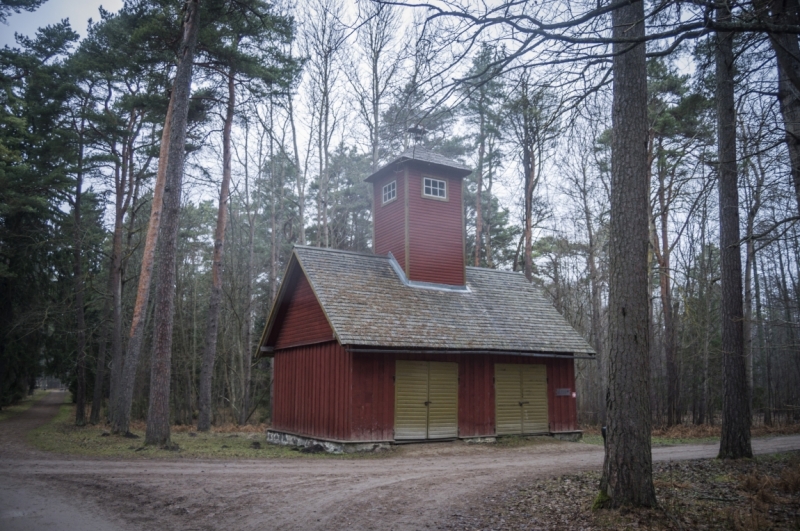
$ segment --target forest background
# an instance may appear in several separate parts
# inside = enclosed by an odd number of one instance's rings
[[[467,264],[521,271],[548,293],[557,308],[598,350],[597,362],[577,362],[580,422],[604,422],[606,389],[611,98],[609,57],[576,65],[513,55],[518,36],[490,32],[459,40],[449,19],[425,19],[426,12],[364,2],[317,0],[293,4],[217,0],[203,3],[194,61],[175,271],[176,283],[169,397],[170,418],[179,425],[198,422],[204,362],[211,346],[209,421],[242,423],[269,420],[269,362],[254,357],[254,348],[293,245],[316,245],[369,253],[371,246],[370,190],[363,178],[416,142],[407,129],[422,126],[427,132],[420,144],[475,168],[466,185]],[[92,404],[91,422],[110,414],[103,406],[119,387],[135,305],[171,87],[181,47],[182,2],[140,0],[114,13],[102,11],[81,40],[66,21],[46,27],[0,51],[0,258],[0,406],[30,391],[38,375],[58,375]],[[648,58],[648,149],[650,168],[650,401],[654,424],[719,423],[723,400],[714,57],[709,36],[700,36]],[[795,422],[800,416],[800,253],[797,200],[779,97],[779,73],[769,37],[764,32],[736,35],[736,124],[745,314],[745,350],[755,423]],[[132,367],[130,417],[144,420],[149,406],[154,303],[145,307],[142,356]],[[216,295],[219,324],[209,326]]]

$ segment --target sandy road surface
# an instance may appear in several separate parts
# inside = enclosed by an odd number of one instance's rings
[[[315,459],[244,461],[204,461],[191,459],[164,461],[86,459],[44,454],[25,447],[23,433],[52,416],[63,397],[54,393],[22,415],[0,424],[0,474],[4,484],[57,493],[61,498],[79,501],[83,513],[107,524],[96,529],[131,529],[242,530],[431,529],[477,499],[481,489],[502,487],[537,475],[546,476],[599,468],[602,463],[602,447],[581,444],[556,442],[517,448],[507,448],[449,443],[405,446],[385,457],[370,459]],[[716,444],[655,448],[654,460],[677,460],[715,457]],[[800,449],[800,435],[754,440],[754,449],[758,454]],[[0,529],[3,525],[3,503],[0,499]]]

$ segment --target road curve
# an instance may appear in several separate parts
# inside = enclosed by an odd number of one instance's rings
[[[54,405],[64,401],[54,393],[19,417],[0,424],[0,474],[4,484],[30,498],[30,506],[40,511],[42,498],[81,508],[83,514],[107,525],[93,529],[161,529],[210,530],[224,528],[234,530],[387,529],[406,530],[431,528],[454,512],[476,501],[485,490],[502,488],[533,477],[550,476],[601,468],[603,457],[601,446],[557,442],[514,448],[448,443],[407,446],[387,457],[370,459],[311,459],[246,461],[176,460],[169,461],[88,459],[46,454],[25,447],[23,434],[51,416]],[[714,444],[654,448],[654,461],[714,458],[719,448]],[[800,435],[754,439],[753,444],[755,454],[800,450]],[[9,508],[4,491],[0,489],[0,529],[14,529],[7,524],[25,518],[25,500],[15,502],[17,508]]]

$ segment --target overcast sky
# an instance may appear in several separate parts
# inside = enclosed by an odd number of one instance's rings
[[[106,9],[113,12],[122,7],[123,0],[49,0],[40,8],[32,13],[26,12],[11,15],[5,24],[0,24],[0,46],[7,45],[15,45],[14,33],[20,33],[24,35],[33,36],[38,28],[56,23],[65,18],[69,19],[73,29],[83,37],[85,33],[88,19],[99,20],[98,7],[102,5]]]

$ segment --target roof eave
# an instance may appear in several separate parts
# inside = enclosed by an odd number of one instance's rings
[[[400,170],[405,163],[414,163],[427,168],[432,169],[442,170],[457,177],[465,177],[471,174],[472,170],[467,168],[448,165],[417,159],[406,156],[401,156],[376,171],[365,179],[365,182],[373,183],[386,174]]]

